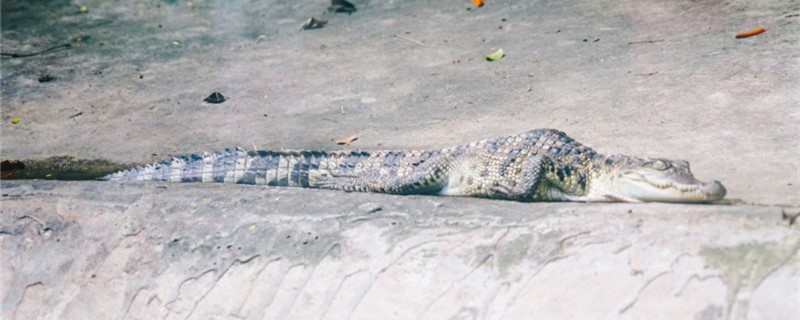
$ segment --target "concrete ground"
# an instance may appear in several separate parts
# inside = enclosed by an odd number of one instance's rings
[[[530,318],[531,314],[565,318],[795,318],[800,316],[800,237],[792,218],[800,201],[800,8],[798,1],[489,1],[479,9],[467,1],[352,1],[359,10],[351,14],[324,13],[327,1],[3,1],[0,14],[2,53],[28,53],[67,43],[72,47],[28,57],[1,57],[0,66],[2,159],[28,159],[60,155],[125,162],[155,161],[179,154],[236,146],[279,149],[370,149],[439,147],[544,127],[557,128],[599,151],[688,160],[699,179],[722,181],[733,205],[700,206],[678,205],[523,204],[504,201],[410,197],[235,186],[4,181],[0,212],[2,315],[7,318],[74,318],[91,313],[112,318],[276,318],[393,316],[397,318]],[[330,21],[322,29],[300,31],[300,25],[315,14]],[[202,100],[216,90],[230,98],[222,104],[207,104]],[[759,27],[767,32],[739,40],[733,35]],[[482,56],[504,48],[505,58],[489,63]],[[358,141],[339,147],[332,140],[357,134]]]

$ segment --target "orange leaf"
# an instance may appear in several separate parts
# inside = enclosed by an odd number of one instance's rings
[[[335,142],[339,145],[346,145],[358,139],[358,136],[356,135],[352,135],[345,138],[336,139]]]
[[[746,32],[739,33],[735,35],[735,38],[744,38],[752,36],[765,32],[767,30],[764,28],[760,27]]]
[[[482,7],[484,4],[483,0],[471,0],[473,4],[474,4],[478,7]]]

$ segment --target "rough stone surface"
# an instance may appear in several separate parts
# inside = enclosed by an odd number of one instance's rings
[[[394,196],[222,185],[81,182],[3,182],[0,203],[0,299],[3,319],[302,318],[464,318],[797,319],[800,315],[800,231],[780,216],[800,207],[800,15],[796,1],[488,1],[484,7],[468,9],[469,1],[352,1],[360,9],[352,14],[324,15],[330,21],[321,29],[299,31],[300,24],[325,10],[326,1],[85,1],[86,14],[72,1],[1,1],[0,6],[2,52],[33,52],[68,42],[73,48],[31,57],[0,59],[2,160],[60,155],[143,163],[181,154],[236,146],[281,149],[420,149],[445,146],[547,127],[559,129],[601,152],[688,160],[699,180],[722,180],[735,204],[714,206],[551,203],[528,204],[474,199]],[[735,40],[734,33],[765,26],[765,34]],[[202,100],[216,90],[229,99],[222,104],[207,104]],[[507,57],[488,63],[482,56],[502,47]],[[356,134],[359,138],[348,146],[336,146],[333,140]],[[38,82],[42,75],[52,75],[54,81]]]
[[[650,204],[526,203],[426,196],[396,196],[314,190],[267,189],[249,186],[193,184],[185,187],[167,183],[17,182],[4,185],[0,218],[3,270],[3,317],[10,319],[55,318],[78,319],[90,314],[99,318],[164,319],[265,319],[350,318],[357,319],[530,318],[532,314],[542,318],[717,319],[790,319],[797,315],[800,233],[781,219],[779,208],[756,206],[721,206]]]

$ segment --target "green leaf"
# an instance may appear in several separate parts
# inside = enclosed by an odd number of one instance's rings
[[[505,56],[504,52],[502,48],[499,49],[493,53],[484,56],[487,61],[493,61],[498,60],[504,57]]]

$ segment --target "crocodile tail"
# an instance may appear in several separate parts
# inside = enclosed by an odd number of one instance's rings
[[[114,181],[158,181],[181,182],[208,182],[250,184],[291,187],[334,189],[349,191],[369,191],[401,194],[420,193],[427,193],[439,190],[443,185],[446,160],[442,150],[418,151],[407,151],[399,150],[368,152],[364,151],[245,151],[239,147],[218,152],[187,155],[110,174],[100,179]]]
[[[268,185],[275,186],[309,187],[309,170],[318,168],[320,161],[329,156],[325,152],[307,151],[246,151],[240,148],[236,148],[199,155],[195,154],[187,155],[110,174],[100,179],[112,181],[158,181],[181,182],[209,182]]]

